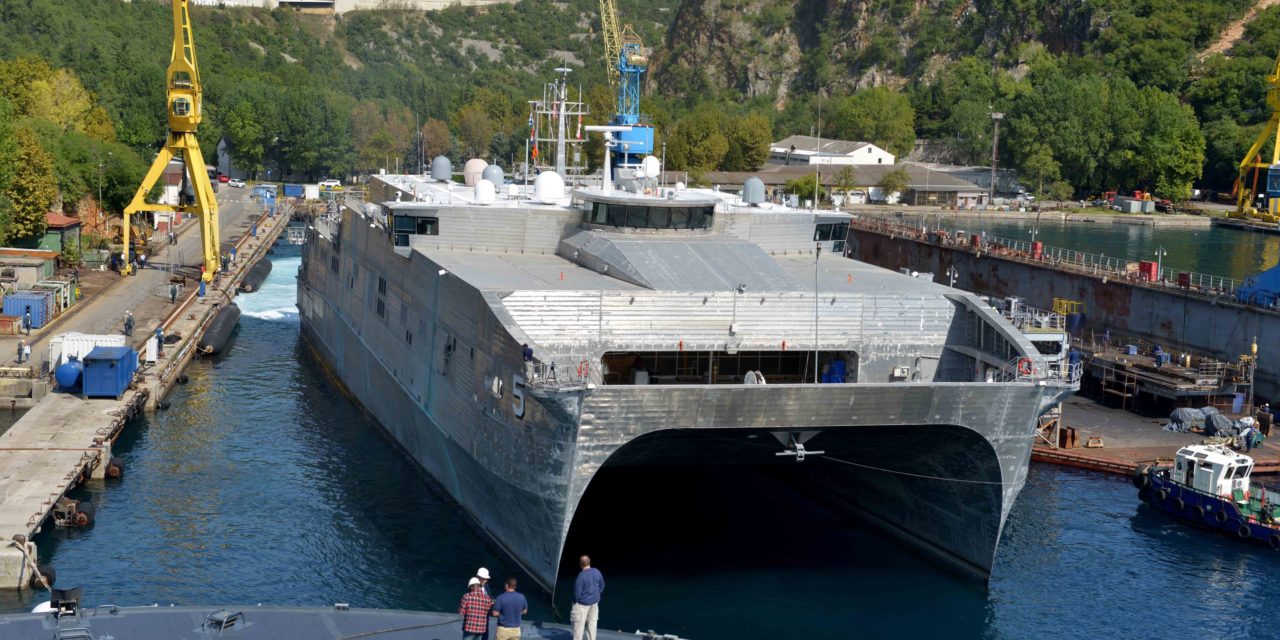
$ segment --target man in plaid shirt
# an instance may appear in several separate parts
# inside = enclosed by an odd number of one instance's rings
[[[468,593],[463,596],[458,611],[459,615],[463,616],[463,640],[485,640],[487,634],[489,613],[494,601],[482,591],[479,579],[474,577],[468,583]]]

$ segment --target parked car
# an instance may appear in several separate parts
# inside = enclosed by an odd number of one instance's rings
[[[320,188],[326,190],[341,190],[341,181],[334,179],[327,179],[319,183]]]
[[[229,187],[243,188],[247,185],[243,180],[239,179],[230,179],[227,183]]]
[[[224,183],[228,183],[230,179],[230,177],[224,174],[219,174],[218,177],[218,182]]]

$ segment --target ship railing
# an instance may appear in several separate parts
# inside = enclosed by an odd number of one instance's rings
[[[988,381],[995,383],[1031,383],[1037,381],[1055,379],[1061,379],[1063,375],[1055,371],[1055,365],[1042,356],[1023,356],[1013,358],[992,373]]]
[[[1084,369],[1083,362],[1067,362],[1059,368],[1059,374],[1058,379],[1065,384],[1078,387],[1082,379]]]
[[[1002,315],[1021,330],[1030,329],[1051,329],[1064,330],[1066,326],[1065,316],[1054,312],[1019,304],[1015,310],[1006,306],[1002,311]]]
[[[526,384],[531,387],[545,390],[564,391],[583,388],[588,384],[598,384],[600,376],[597,368],[587,359],[564,358],[547,361],[539,360],[526,364]]]

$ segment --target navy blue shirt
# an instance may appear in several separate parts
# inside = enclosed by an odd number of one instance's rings
[[[498,624],[503,627],[514,628],[520,627],[522,614],[528,607],[527,599],[520,592],[503,592],[494,600],[493,611],[498,612]]]
[[[575,603],[586,605],[591,605],[599,602],[605,585],[601,572],[593,567],[582,570],[574,582]]]

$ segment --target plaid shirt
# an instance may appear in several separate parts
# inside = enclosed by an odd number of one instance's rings
[[[463,628],[465,633],[487,633],[489,612],[494,601],[481,590],[477,589],[469,592],[463,596],[458,611],[463,617]]]

